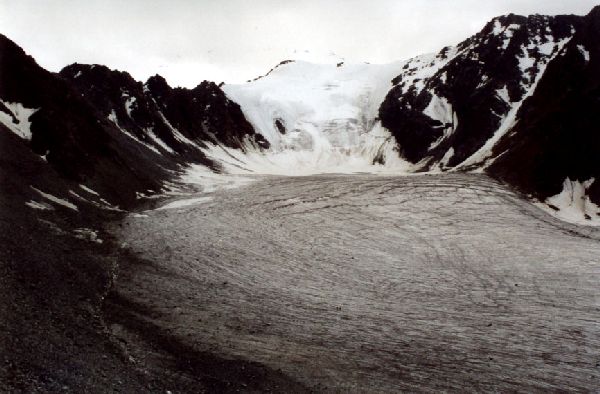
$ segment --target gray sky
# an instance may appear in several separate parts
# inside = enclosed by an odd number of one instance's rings
[[[319,62],[330,62],[341,57],[349,62],[385,63],[439,50],[444,46],[456,44],[481,29],[488,20],[495,16],[512,12],[519,14],[586,14],[599,0],[312,0],[294,1],[272,0],[42,0],[0,0],[0,31],[21,46],[45,68],[55,72],[73,62],[98,63],[129,72],[139,81],[157,73],[163,75],[171,85],[193,87],[204,79],[234,83],[262,75],[281,60],[297,58]]]

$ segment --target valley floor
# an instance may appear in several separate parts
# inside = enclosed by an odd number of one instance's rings
[[[270,385],[270,390],[364,392],[461,390],[532,391],[569,389],[588,391],[600,387],[600,292],[600,231],[566,225],[549,216],[484,175],[445,174],[428,176],[394,177],[363,175],[338,175],[295,177],[262,177],[243,187],[194,196],[198,200],[129,216],[114,230],[130,258],[123,258],[118,278],[106,306],[107,321],[113,333],[127,345],[132,357],[142,364],[156,357],[141,337],[150,330],[176,341],[183,362],[192,363],[181,349],[218,356],[220,360],[244,360],[254,371],[241,378],[250,389],[261,390],[251,382],[267,373],[282,385]],[[219,376],[229,373],[226,361],[203,364],[203,374]]]

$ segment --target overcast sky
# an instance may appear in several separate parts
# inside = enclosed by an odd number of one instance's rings
[[[481,29],[488,20],[495,16],[512,12],[519,14],[586,14],[600,0],[293,0],[16,0],[0,0],[0,31],[21,46],[45,68],[56,72],[69,63],[98,63],[129,72],[139,81],[157,73],[161,74],[173,85],[192,87],[204,79],[232,83],[244,81],[264,73],[281,60],[295,58],[327,63],[342,58],[349,62],[385,63],[439,50],[444,46],[456,44]]]

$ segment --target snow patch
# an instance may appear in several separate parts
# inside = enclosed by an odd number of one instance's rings
[[[132,96],[131,97],[127,96],[125,97],[127,97],[126,101],[124,105],[128,116],[131,118],[131,113],[134,108],[134,104],[136,103],[136,97]]]
[[[203,197],[199,197],[187,199],[178,200],[165,204],[156,210],[172,209],[181,208],[200,204],[205,203],[212,200],[212,197],[204,196]]]
[[[531,68],[536,64],[536,58],[530,56],[528,49],[523,44],[521,47],[521,54],[522,54],[518,59],[519,68],[522,74],[524,74],[528,73]]]
[[[155,143],[166,151],[172,154],[175,154],[174,150],[170,147],[154,133],[152,128],[144,128],[144,130],[147,134]]]
[[[31,141],[32,135],[30,128],[31,124],[29,119],[39,108],[35,109],[27,108],[20,103],[7,102],[2,100],[0,101],[12,114],[8,114],[0,109],[0,123],[4,124],[7,128],[21,138],[27,141]]]
[[[42,210],[54,210],[54,209],[51,205],[41,202],[39,202],[32,200],[29,201],[24,204],[30,207],[30,208]]]
[[[100,195],[94,191],[88,188],[83,185],[79,185],[81,189],[93,195],[96,199],[100,201],[100,203],[85,198],[78,194],[72,190],[68,190],[70,194],[80,200],[90,204],[101,209],[123,212],[118,206],[114,206],[104,199],[100,197]]]
[[[54,196],[43,192],[36,188],[32,186],[31,187],[31,188],[41,195],[44,198],[52,202],[62,206],[73,210],[78,211],[78,209],[75,205],[68,201]]]
[[[552,55],[552,54],[556,47],[555,43],[553,41],[553,37],[552,40],[538,46],[539,52],[544,55],[548,56]]]
[[[590,61],[590,55],[589,51],[587,51],[583,45],[578,45],[577,47],[579,51],[582,55],[583,56],[586,63]]]
[[[510,43],[515,31],[516,31],[521,28],[521,25],[517,24],[510,24],[509,26],[502,30],[502,34],[504,38],[503,40],[502,49],[505,50],[507,49]],[[499,23],[498,21],[495,22]]]
[[[99,238],[98,237],[97,231],[87,228],[78,228],[73,231],[76,238],[85,240],[96,243],[101,244],[103,243],[103,240]]]
[[[452,147],[450,147],[445,153],[439,163],[440,168],[443,168],[448,166],[448,163],[450,159],[454,156],[454,148]]]
[[[506,85],[501,89],[496,90],[496,92],[497,96],[503,100],[505,102],[510,104],[511,103],[510,98]]]
[[[162,119],[163,121],[171,131],[172,132],[175,139],[190,146],[200,149],[200,148],[196,143],[185,136],[176,128],[171,124],[161,111],[158,111],[159,115]]]
[[[403,94],[414,88],[417,94],[421,92],[425,86],[427,80],[432,77],[458,55],[458,51],[456,47],[449,47],[444,57],[434,54],[426,54],[410,59],[404,63],[404,66],[401,74],[402,78],[401,86]]]
[[[438,97],[436,94],[432,93],[432,98],[423,113],[431,118],[431,119],[439,121],[444,129],[443,135],[435,141],[430,144],[428,150],[434,149],[436,147],[453,133],[458,125],[458,119],[456,114],[453,110],[452,105],[443,97]]]
[[[539,202],[534,204],[556,217],[567,222],[578,224],[596,226],[600,226],[600,208],[590,200],[587,191],[596,179],[592,178],[584,182],[576,181],[572,181],[567,177],[563,184],[563,190],[557,195],[547,198],[543,203]]]
[[[440,97],[432,93],[432,97],[428,105],[422,113],[428,116],[433,120],[437,120],[444,125],[453,122],[454,117],[454,113],[450,104],[445,97]]]
[[[96,196],[100,196],[97,192],[93,190],[82,184],[79,185],[80,188],[88,193],[92,194]]]
[[[119,125],[117,117],[113,109],[110,114],[109,114],[107,118],[116,125],[119,130],[128,137],[156,153],[160,155],[161,153],[158,149],[151,145],[142,141],[135,136],[124,129]]]

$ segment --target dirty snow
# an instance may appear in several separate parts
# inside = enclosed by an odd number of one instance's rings
[[[192,165],[180,179],[182,182],[195,185],[200,187],[203,193],[211,193],[220,190],[232,189],[247,185],[255,181],[252,176],[231,174],[218,174],[201,165]]]
[[[577,235],[582,229],[549,216],[488,177],[469,174],[444,174],[407,177],[388,177],[369,175],[326,175],[303,177],[264,177],[244,188],[216,192],[211,202],[194,208],[152,211],[144,219],[130,218],[114,231],[134,254],[154,263],[153,269],[139,269],[139,265],[125,264],[115,289],[145,309],[161,311],[146,318],[191,346],[228,358],[238,358],[266,365],[327,392],[535,392],[567,390],[592,393],[598,387],[600,336],[598,321],[598,284],[600,280],[599,239]],[[597,228],[583,228],[588,234]]]
[[[212,200],[212,197],[204,196],[200,197],[185,199],[176,200],[172,202],[166,204],[156,209],[160,210],[167,209],[173,209],[186,207],[193,206],[208,202],[208,201]]]
[[[76,238],[85,240],[96,243],[100,244],[104,243],[102,239],[98,238],[98,234],[96,230],[94,230],[87,228],[78,228],[73,231]]]

